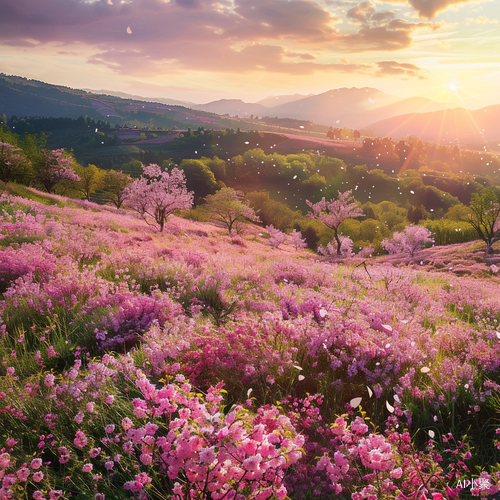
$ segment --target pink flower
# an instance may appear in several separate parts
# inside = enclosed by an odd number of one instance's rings
[[[94,409],[95,402],[94,404],[94,402],[90,402],[86,404],[86,408],[88,412],[93,413]]]
[[[248,471],[253,472],[257,472],[260,468],[260,464],[262,461],[262,457],[259,453],[255,455],[248,458],[243,461],[243,468]]]
[[[30,467],[35,470],[40,468],[42,465],[42,459],[40,458],[36,458],[32,460],[30,464]]]
[[[13,447],[16,443],[17,445],[17,440],[16,442],[13,438],[9,438],[6,443],[8,447]]]
[[[122,427],[124,430],[128,430],[133,427],[134,427],[134,425],[130,418],[126,417],[122,420]]]
[[[43,500],[46,498],[43,495],[42,491],[41,491],[38,490],[33,493],[33,499],[36,500]]]
[[[23,467],[16,472],[16,474],[19,480],[20,481],[24,482],[27,481],[30,474],[30,470],[26,467]]]
[[[83,412],[79,412],[74,418],[74,421],[80,424],[83,422],[84,418],[84,414]]]
[[[114,432],[115,428],[115,426],[114,424],[110,424],[105,426],[105,432],[109,434]]]
[[[105,465],[106,470],[111,470],[114,466],[114,461],[110,460],[111,461],[106,461],[104,465]]]
[[[2,453],[0,456],[0,468],[6,468],[10,466],[11,465],[10,456],[8,453]]]
[[[85,472],[91,472],[93,468],[93,465],[89,463],[87,463],[82,467],[82,471]]]
[[[105,403],[110,405],[113,404],[114,400],[114,396],[112,395],[108,395],[105,399]]]
[[[74,440],[74,445],[79,448],[84,448],[87,444],[87,439],[85,435],[82,431],[77,431],[76,436]]]
[[[50,373],[45,376],[44,384],[48,387],[50,387],[54,385],[55,377],[53,374]]]
[[[392,450],[391,445],[385,440],[384,436],[380,435],[371,434],[366,438],[361,439],[358,444],[359,454],[363,465],[372,469],[384,471],[393,469]]]
[[[38,471],[39,472],[35,472],[32,477],[33,481],[38,483],[39,482],[43,480],[44,476],[44,474],[42,472]]]

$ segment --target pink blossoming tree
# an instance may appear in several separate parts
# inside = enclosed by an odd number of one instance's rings
[[[56,150],[42,150],[34,162],[35,178],[36,182],[41,184],[49,194],[51,193],[56,185],[65,180],[76,181],[80,181],[80,177],[75,173],[72,167],[74,159],[61,148]]]
[[[338,197],[333,200],[326,201],[325,196],[318,203],[313,203],[308,200],[306,202],[313,212],[309,212],[309,217],[318,220],[334,231],[334,237],[337,244],[337,255],[340,255],[342,251],[341,248],[342,244],[338,230],[341,223],[348,219],[363,216],[363,213],[352,195],[352,190],[341,193],[339,192]]]
[[[167,217],[177,210],[190,209],[193,203],[193,193],[188,191],[186,187],[186,180],[183,171],[175,167],[170,171],[163,171],[159,165],[155,164],[150,165],[142,168],[144,173],[127,188],[125,195],[127,199],[127,205],[136,210],[147,223],[155,227],[162,233]]]
[[[422,249],[429,243],[434,243],[434,239],[432,238],[432,234],[426,227],[415,225],[417,226],[408,226],[401,232],[395,232],[392,239],[384,239],[382,242],[382,246],[389,254],[404,253],[413,256],[416,251]]]

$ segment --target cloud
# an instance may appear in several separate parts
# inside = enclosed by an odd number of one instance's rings
[[[379,77],[396,76],[414,77],[418,78],[422,80],[428,78],[421,74],[425,71],[415,65],[408,63],[399,63],[395,61],[382,61],[377,63],[378,69],[375,75]]]
[[[337,27],[342,20],[316,1],[308,0],[127,0],[123,2],[102,0],[88,1],[72,0],[2,0],[2,14],[0,18],[0,44],[21,47],[56,47],[59,52],[75,51],[86,56],[88,64],[104,66],[119,74],[145,78],[157,75],[181,74],[187,70],[205,72],[268,72],[295,75],[310,75],[323,71],[352,72],[356,73],[370,71],[370,64],[332,63],[342,53],[401,50],[411,46],[413,32],[420,27],[430,25],[396,19],[396,10],[377,11],[374,3],[368,0],[352,6],[346,14],[349,20],[357,25],[353,33],[352,25],[343,32]]]
[[[490,19],[485,16],[480,16],[476,18],[467,18],[463,21],[468,25],[473,24],[494,24],[498,25],[499,21],[496,19]]]
[[[416,12],[421,19],[431,19],[441,12],[454,7],[464,4],[470,4],[477,3],[477,0],[391,0],[392,3],[398,3],[409,4]],[[482,0],[487,1],[489,0]]]

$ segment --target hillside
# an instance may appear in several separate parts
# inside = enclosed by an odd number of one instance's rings
[[[462,108],[449,109],[431,112],[407,114],[390,118],[373,123],[367,127],[381,137],[389,137],[398,138],[410,136],[417,137],[425,140],[448,144],[462,144],[485,143],[485,141],[497,141],[500,137],[500,105],[495,105],[472,111]]]
[[[0,204],[0,409],[2,413],[1,462],[4,490],[24,491],[29,498],[113,498],[178,499],[190,491],[240,494],[242,499],[312,496],[318,500],[379,489],[381,499],[396,488],[407,497],[450,491],[456,498],[465,487],[448,472],[480,469],[485,493],[498,492],[495,465],[500,458],[496,443],[500,367],[498,362],[500,281],[491,262],[477,262],[477,248],[456,246],[446,259],[446,249],[434,249],[444,266],[424,269],[433,253],[421,253],[412,260],[330,261],[287,245],[272,249],[262,228],[246,225],[241,235],[229,235],[219,226],[171,217],[161,234],[131,212],[27,191],[31,199],[1,195]],[[462,268],[470,260],[473,277],[452,272],[453,263],[460,255]]]

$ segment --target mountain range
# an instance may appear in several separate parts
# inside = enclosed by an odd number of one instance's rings
[[[232,117],[230,126],[259,129],[266,123],[265,117],[282,119],[286,118],[339,128],[360,129],[365,135],[398,138],[413,136],[429,141],[449,143],[478,143],[500,139],[500,104],[472,111],[460,107],[450,108],[445,104],[422,97],[401,98],[373,88],[341,88],[318,94],[304,95],[300,94],[271,96],[254,103],[247,103],[238,99],[222,99],[202,104],[163,98],[149,98],[108,90],[73,89],[15,76],[0,75],[0,112],[8,116],[77,117],[85,115],[110,121],[114,123],[131,118],[148,123],[152,117],[165,116],[164,123],[187,126],[229,126],[227,117]]]

